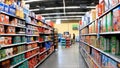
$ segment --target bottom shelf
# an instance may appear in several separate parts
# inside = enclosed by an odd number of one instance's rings
[[[100,68],[102,67],[98,65],[100,64],[96,64],[98,63],[91,57],[93,56],[90,56],[84,48],[81,48],[81,54],[85,60],[85,61],[87,64],[89,68]],[[83,53],[84,51],[84,55]]]
[[[54,51],[53,51],[49,54],[47,54],[49,55],[42,60],[41,59],[41,63],[40,61],[34,68],[36,68],[48,58]]]
[[[91,68],[88,66],[90,66],[86,59],[80,49],[80,54],[81,54],[88,67],[89,68]]]

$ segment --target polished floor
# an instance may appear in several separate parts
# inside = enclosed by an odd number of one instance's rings
[[[88,68],[85,63],[80,53],[79,52],[79,47],[78,43],[77,43],[73,45],[69,48],[66,48],[59,46],[59,50],[54,53],[45,61],[40,65],[39,66],[38,68]]]

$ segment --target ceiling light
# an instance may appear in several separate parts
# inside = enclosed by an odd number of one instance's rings
[[[79,6],[66,6],[65,9],[79,9],[81,7]],[[64,7],[52,7],[50,8],[45,8],[45,10],[51,10],[60,9],[64,9]],[[86,8],[95,8],[95,6],[86,6]],[[31,9],[31,11],[39,11],[39,9]]]

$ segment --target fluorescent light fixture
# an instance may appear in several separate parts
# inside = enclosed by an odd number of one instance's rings
[[[64,20],[81,20],[81,18],[72,18],[68,19],[60,19],[61,21]],[[57,20],[55,19],[49,19],[52,20]]]
[[[61,19],[56,19],[56,24],[61,24]]]
[[[50,8],[45,8],[45,10],[51,10],[60,9],[64,9],[64,7],[52,7]],[[66,6],[65,9],[76,9],[80,8],[80,6]],[[95,6],[86,6],[86,8],[95,8]],[[32,9],[29,11],[39,11],[39,9]]]
[[[40,15],[46,16],[51,15],[61,15],[65,13],[46,13],[44,14],[37,14]],[[66,14],[85,14],[87,12],[66,12]]]
[[[27,3],[34,2],[41,1],[47,1],[45,0],[28,0],[24,2]]]
[[[81,18],[83,16],[60,16],[58,17],[44,17],[47,18],[51,19],[54,18]]]

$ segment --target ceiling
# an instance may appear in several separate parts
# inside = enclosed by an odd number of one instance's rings
[[[55,20],[53,19],[59,19],[57,18],[62,19],[80,19],[85,13],[86,12],[92,9],[93,8],[95,8],[95,5],[99,3],[97,2],[100,0],[25,0],[27,5],[28,3],[30,6],[30,11],[32,11],[36,13],[36,14],[40,14],[47,19],[51,19]]]

